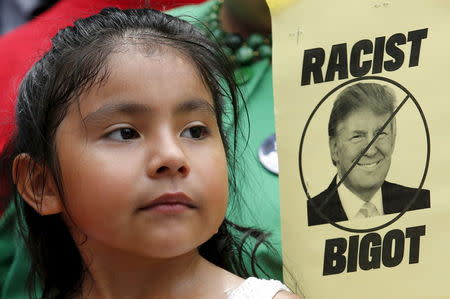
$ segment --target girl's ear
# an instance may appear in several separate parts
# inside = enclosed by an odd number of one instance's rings
[[[13,176],[13,180],[21,197],[37,212],[42,215],[47,215],[56,214],[62,212],[63,208],[57,187],[53,177],[47,167],[36,162],[27,154],[24,153],[19,155],[14,159],[12,172]]]

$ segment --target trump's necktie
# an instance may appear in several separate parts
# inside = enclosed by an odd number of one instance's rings
[[[376,207],[373,203],[369,202],[366,202],[361,208],[356,215],[356,218],[366,218],[380,215],[380,214]]]

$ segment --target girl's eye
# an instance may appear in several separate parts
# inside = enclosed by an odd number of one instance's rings
[[[204,126],[193,126],[182,131],[181,136],[183,137],[195,139],[201,139],[205,137],[208,133],[208,128]]]
[[[116,130],[115,130],[108,134],[107,137],[114,140],[120,141],[124,141],[132,139],[136,139],[140,137],[140,134],[135,130],[131,128],[121,128]]]

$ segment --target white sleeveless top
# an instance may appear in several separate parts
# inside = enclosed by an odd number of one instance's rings
[[[271,299],[280,291],[290,291],[284,284],[277,280],[269,280],[261,279],[250,277],[241,284],[236,288],[226,293],[228,294],[227,299]]]

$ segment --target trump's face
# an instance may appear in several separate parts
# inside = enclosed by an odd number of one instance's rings
[[[391,163],[391,156],[394,148],[395,138],[395,125],[394,120],[388,125],[371,146],[357,162],[357,158],[360,154],[381,129],[383,125],[390,117],[390,113],[378,115],[366,107],[352,112],[342,121],[338,123],[336,130],[336,136],[330,139],[330,147],[332,159],[335,163],[340,178],[356,163],[355,167],[351,171],[343,182],[347,188],[364,200],[370,200],[374,193],[380,188],[386,177]]]

